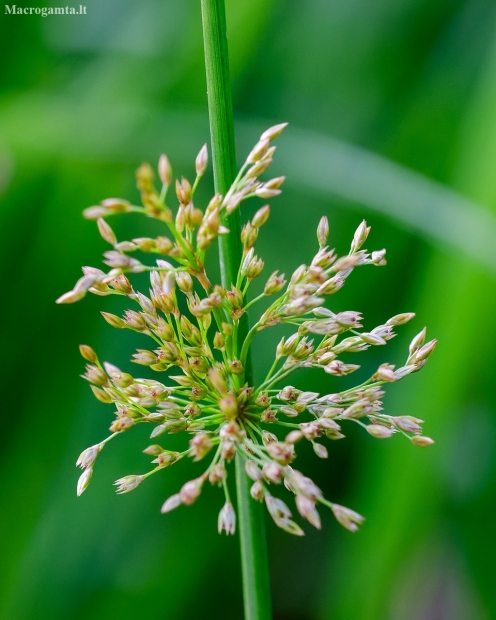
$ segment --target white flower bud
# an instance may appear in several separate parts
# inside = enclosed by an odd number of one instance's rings
[[[89,484],[93,473],[93,468],[89,468],[84,470],[84,471],[81,475],[78,480],[77,487],[77,496],[79,496],[85,491]]]
[[[219,535],[224,529],[227,535],[235,533],[235,528],[236,518],[234,510],[232,505],[230,502],[226,502],[219,514],[218,521],[218,529]]]

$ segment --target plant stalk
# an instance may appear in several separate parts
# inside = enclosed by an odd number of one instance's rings
[[[224,196],[236,177],[236,166],[233,113],[230,83],[226,21],[224,0],[201,0],[202,16],[212,157],[215,191]],[[242,570],[245,620],[271,620],[269,575],[263,506],[251,498],[248,479],[244,471],[244,462],[242,456],[236,455],[236,482]],[[221,277],[223,288],[229,288],[235,282],[242,255],[240,214],[238,209],[229,217],[228,224],[231,234],[219,237]],[[236,335],[242,343],[248,332],[248,321],[244,314]],[[249,354],[245,364],[245,377],[249,384],[253,383]]]

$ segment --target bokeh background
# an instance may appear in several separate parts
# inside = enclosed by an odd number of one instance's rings
[[[274,617],[279,620],[479,620],[496,618],[494,511],[496,507],[495,315],[496,304],[496,6],[493,0],[229,0],[227,4],[233,90],[240,160],[266,126],[286,120],[291,125],[280,141],[274,171],[288,176],[283,195],[272,202],[272,218],[260,237],[259,252],[266,261],[266,274],[277,268],[289,272],[316,252],[315,228],[322,213],[331,219],[331,243],[343,252],[363,216],[373,226],[368,249],[388,248],[388,267],[359,269],[333,303],[333,308],[361,310],[370,328],[398,312],[413,311],[418,315],[387,348],[361,354],[363,376],[385,360],[401,364],[410,338],[426,324],[430,336],[440,339],[435,355],[421,373],[389,387],[388,412],[424,418],[426,433],[437,440],[433,448],[417,449],[399,437],[380,442],[350,428],[347,439],[330,445],[330,459],[322,462],[303,448],[299,463],[333,500],[351,507],[368,517],[360,533],[352,535],[323,513],[324,529],[297,540],[268,524]],[[129,355],[143,341],[108,327],[98,310],[119,310],[113,299],[92,297],[72,306],[55,306],[54,300],[73,285],[83,264],[98,265],[105,244],[80,211],[108,196],[136,197],[134,170],[143,159],[155,163],[161,151],[168,152],[177,173],[192,176],[194,156],[208,136],[199,0],[87,0],[87,16],[1,16],[0,169],[2,430],[0,438],[0,617],[6,620],[201,619],[234,620],[242,617],[238,540],[216,535],[216,516],[223,498],[210,488],[194,506],[161,516],[159,506],[192,472],[182,464],[154,477],[133,494],[115,497],[111,483],[122,475],[147,471],[147,434],[139,428],[102,452],[90,489],[77,500],[75,460],[82,449],[103,437],[112,417],[110,408],[95,401],[79,375],[84,368],[76,345],[90,343],[104,358],[130,370]],[[255,343],[256,372],[262,373],[282,332],[275,329]],[[149,232],[149,223],[129,217],[114,223],[120,238]],[[322,376],[302,376],[313,389],[326,390]],[[210,177],[201,190],[200,202],[209,198]]]

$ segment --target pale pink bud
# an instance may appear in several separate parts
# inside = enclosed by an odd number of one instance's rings
[[[169,160],[165,154],[162,154],[159,159],[158,166],[158,171],[159,177],[162,183],[167,186],[171,185],[172,175],[172,169]]]
[[[313,442],[313,448],[315,453],[318,457],[323,459],[328,458],[328,453],[327,449],[324,445],[317,443]]]
[[[56,301],[57,304],[63,304],[74,303],[82,299],[86,294],[86,290],[81,290],[77,292],[74,291],[70,291],[66,293],[59,297]]]
[[[117,242],[117,239],[112,229],[108,223],[104,219],[100,218],[97,221],[97,223],[100,234],[104,240],[108,242],[110,245],[115,246]]]
[[[203,485],[203,478],[199,478],[186,482],[182,487],[179,494],[181,502],[186,505],[191,505],[197,499],[201,492]]]
[[[406,323],[415,317],[415,313],[402,313],[404,314],[399,314],[394,316],[387,321],[385,325],[395,326],[402,325]]]
[[[369,424],[366,431],[374,437],[382,439],[391,437],[394,432],[394,430],[381,425]]]
[[[285,128],[287,127],[288,123],[282,123],[271,127],[263,132],[259,140],[267,140],[271,141],[280,135]]]
[[[270,482],[277,484],[281,483],[283,478],[283,471],[280,465],[274,462],[270,462],[263,465],[263,474],[266,479]]]
[[[181,503],[180,495],[179,494],[175,494],[170,497],[166,500],[162,506],[161,511],[162,513],[166,513],[171,511],[179,506]]]
[[[370,333],[361,333],[360,336],[361,339],[368,344],[375,345],[384,345],[386,344],[386,340],[378,335]]]
[[[195,164],[196,173],[198,177],[202,177],[207,167],[208,163],[208,151],[207,146],[205,143],[198,154],[196,159]]]
[[[261,471],[257,464],[254,461],[248,460],[245,463],[245,471],[249,478],[250,478],[254,481],[260,480],[263,476]]]
[[[364,522],[364,517],[352,510],[343,506],[336,504],[332,504],[331,508],[337,521],[347,529],[353,532],[357,531],[359,525]]]
[[[321,219],[317,228],[317,237],[320,248],[322,248],[326,245],[329,232],[329,226],[328,219],[325,215]]]
[[[424,327],[413,339],[410,344],[409,349],[410,355],[412,355],[424,344],[426,335],[426,327]]]
[[[437,340],[435,339],[426,344],[414,354],[414,363],[417,364],[425,360],[431,355],[437,344]]]
[[[351,250],[354,252],[360,249],[366,240],[370,231],[370,227],[367,227],[366,221],[364,219],[355,232],[353,240],[351,246]]]
[[[377,371],[377,376],[379,380],[386,382],[393,382],[399,379],[394,371],[394,366],[387,364],[382,364]]]
[[[302,517],[309,521],[309,523],[318,529],[321,529],[321,522],[320,517],[317,510],[316,511],[315,502],[308,498],[303,495],[297,495],[295,501],[298,511]]]
[[[264,497],[264,490],[262,485],[260,481],[257,481],[251,486],[250,491],[251,497],[257,501],[262,501]]]

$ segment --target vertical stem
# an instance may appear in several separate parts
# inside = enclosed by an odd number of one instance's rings
[[[202,0],[202,16],[209,115],[215,191],[225,196],[236,175],[236,162],[232,100],[231,96],[226,23],[224,0]],[[222,284],[225,288],[230,288],[231,284],[236,281],[237,270],[242,252],[240,238],[240,222],[239,209],[228,218],[230,234],[219,237],[220,261]]]
[[[233,114],[230,84],[227,37],[224,0],[201,0],[204,44],[214,181],[216,191],[224,196],[236,176],[236,167]],[[270,620],[271,614],[268,565],[263,507],[250,496],[248,480],[244,471],[243,459],[238,455],[236,459],[236,482],[244,598],[245,620]],[[231,234],[219,237],[221,277],[223,286],[228,289],[235,281],[242,254],[240,235],[241,228],[239,210],[229,217],[228,224]],[[248,331],[247,319],[243,317],[237,337],[243,341]],[[247,359],[246,374],[247,381],[252,384],[251,364]]]

